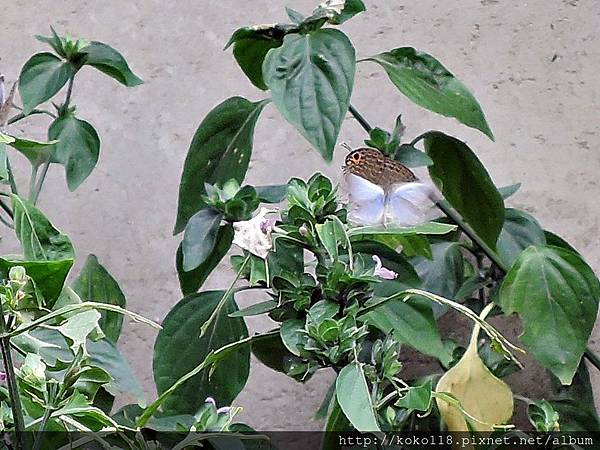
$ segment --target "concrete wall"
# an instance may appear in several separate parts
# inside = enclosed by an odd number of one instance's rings
[[[87,68],[79,74],[73,97],[81,116],[96,126],[102,139],[101,157],[95,173],[74,193],[67,192],[61,167],[52,167],[40,204],[53,221],[74,239],[81,265],[87,253],[94,252],[120,282],[128,298],[129,307],[159,321],[180,298],[173,261],[179,238],[172,237],[180,172],[191,136],[205,113],[226,97],[239,94],[255,100],[265,95],[251,88],[230,54],[221,51],[233,30],[242,25],[286,20],[283,8],[287,1],[116,1],[21,0],[3,3],[0,24],[0,71],[15,80],[21,66],[32,53],[46,48],[32,37],[36,34],[49,34],[49,25],[54,25],[59,32],[104,41],[121,50],[146,84],[129,90]],[[464,0],[453,2],[430,0],[415,2],[366,0],[370,13],[361,15],[344,27],[355,43],[359,57],[409,44],[434,54],[469,86],[481,103],[498,141],[492,143],[479,133],[413,106],[394,89],[379,68],[366,62],[358,67],[353,102],[371,122],[390,128],[396,115],[402,111],[409,138],[434,127],[463,138],[476,150],[499,186],[521,181],[524,187],[509,203],[533,213],[543,225],[572,241],[596,270],[600,270],[598,176],[599,171],[600,49],[597,31],[600,24],[600,2],[589,0]],[[245,419],[262,429],[312,429],[319,425],[310,420],[332,378],[330,374],[320,374],[304,386],[256,365],[238,404],[246,407]],[[338,180],[343,151],[327,166],[270,105],[259,121],[248,181],[256,184],[282,183],[292,176],[308,177],[317,169]],[[155,333],[144,326],[128,323],[120,344],[150,395],[154,395],[151,368],[151,354]],[[365,137],[360,127],[349,118],[343,126],[340,139],[357,146]],[[44,118],[20,123],[18,128],[42,138],[45,130]],[[223,287],[233,274],[224,267],[210,278],[207,288]],[[536,389],[537,379],[529,372],[515,382],[527,392]],[[308,13],[315,3],[302,0],[289,5]],[[269,329],[269,323],[254,320],[250,325],[257,330]],[[26,183],[25,164],[18,163],[20,181]],[[12,250],[10,242],[2,241],[2,254]]]

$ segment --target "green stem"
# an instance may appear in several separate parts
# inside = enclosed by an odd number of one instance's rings
[[[57,116],[49,111],[38,109],[34,109],[28,114],[20,113],[12,117],[7,121],[7,125],[10,125],[15,123],[21,120],[33,115],[44,114],[54,118]]]
[[[12,359],[10,344],[10,338],[4,335],[0,340],[0,349],[2,354],[4,369],[6,373],[6,379],[10,397],[11,406],[17,439],[17,449],[25,449],[25,429],[22,406]],[[3,333],[6,329],[6,324],[2,304],[0,301],[0,328]]]
[[[31,164],[31,170],[29,186],[29,197],[30,201],[34,202],[34,197],[36,185],[36,181],[38,168],[39,166],[35,164]]]
[[[48,158],[48,160],[44,162],[41,173],[38,179],[33,192],[30,196],[31,198],[31,202],[35,205],[36,203],[42,188],[51,163],[51,158]],[[60,110],[61,111],[67,111],[70,104],[71,99],[72,95],[75,76],[76,72],[74,72],[69,79],[65,101]]]
[[[3,200],[0,199],[0,206],[8,215],[11,219],[14,219],[14,216],[12,211],[9,206],[5,204]]]
[[[50,163],[50,158],[44,162],[40,176],[35,184],[37,172],[37,167],[35,168],[32,167],[32,171],[30,185],[30,200],[34,205],[36,204],[44,182],[49,169]]]
[[[350,104],[349,107],[349,111],[359,123],[369,134],[372,129],[372,127],[354,106]]]
[[[476,244],[477,244],[486,255],[498,268],[504,274],[508,273],[509,267],[501,259],[498,254],[487,245],[468,224],[465,223],[460,215],[445,201],[441,200],[436,203],[439,209],[447,216],[456,223],[457,226]],[[584,353],[584,357],[600,372],[600,359],[588,346]],[[357,120],[368,133],[372,128],[364,118],[354,107],[350,106],[349,111]],[[422,134],[416,138],[413,142],[420,140],[426,134]]]
[[[224,294],[209,318],[201,327],[200,334],[200,338],[205,335],[210,325],[216,318],[228,299],[232,293],[234,289],[235,284],[239,279],[246,266],[250,260],[251,254],[248,254],[244,260],[237,273],[236,276]]]
[[[10,187],[11,187],[11,192],[16,195],[18,195],[18,191],[12,168],[7,154],[6,162],[6,166],[8,174]]]
[[[588,347],[587,347],[584,353],[584,355],[587,359],[596,369],[600,371],[600,358]]]

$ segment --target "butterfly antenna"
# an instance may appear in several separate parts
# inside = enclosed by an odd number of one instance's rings
[[[349,152],[351,152],[353,150],[351,146],[345,142],[341,142],[343,143],[339,144]]]

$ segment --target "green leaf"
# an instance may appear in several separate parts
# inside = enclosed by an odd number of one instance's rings
[[[547,245],[550,245],[562,248],[577,254],[580,254],[574,247],[561,237],[548,230],[544,230],[544,233]]]
[[[536,431],[545,432],[559,431],[559,415],[548,401],[544,400],[539,401],[528,405],[527,412],[530,422]]]
[[[339,255],[338,251],[339,247],[350,249],[350,243],[342,222],[335,216],[328,219],[322,224],[316,224],[315,228],[320,241],[329,256],[333,261],[337,260]]]
[[[203,264],[213,251],[216,243],[217,235],[223,215],[219,212],[211,208],[206,208],[201,210],[191,217],[186,226],[182,244],[183,260],[183,270],[188,272]]]
[[[302,343],[305,338],[305,321],[298,319],[290,319],[282,323],[280,329],[280,334],[281,340],[287,349],[293,354],[297,356],[301,355],[302,351],[299,345]]]
[[[428,54],[418,51],[411,47],[402,47],[364,59],[375,62],[384,68],[393,84],[406,96],[416,104],[429,110],[448,117],[454,117],[463,124],[481,131],[494,141],[494,137],[481,108],[477,101],[465,86],[435,58]]]
[[[435,163],[429,167],[429,173],[435,183],[448,201],[461,215],[464,219],[487,244],[494,249],[504,221],[504,207],[503,200],[493,183],[485,168],[474,153],[464,142],[440,132],[429,132],[425,138],[425,151]]]
[[[251,345],[252,352],[263,364],[272,369],[281,373],[286,373],[286,361],[289,361],[293,356],[286,348],[281,340],[279,333],[267,334],[253,338]]]
[[[126,299],[117,282],[111,275],[99,262],[95,255],[91,254],[87,258],[85,264],[80,273],[71,286],[74,291],[85,301],[94,301],[116,305],[125,308],[126,306]],[[108,339],[112,342],[116,344],[120,335],[123,321],[123,316],[115,312],[102,310],[101,313],[100,327]]]
[[[233,41],[233,54],[238,64],[244,73],[254,86],[262,90],[268,89],[263,77],[262,66],[264,60],[269,50],[276,48],[282,45],[285,32],[283,29],[279,30],[278,25],[274,25],[269,35],[264,29],[251,29],[254,27],[249,27],[245,28],[246,32],[242,34]],[[236,36],[234,32],[232,39]]]
[[[588,371],[585,362],[582,361],[570,386],[562,386],[556,378],[552,377],[553,385],[553,390],[557,393],[550,402],[559,415],[560,430],[563,432],[575,432],[580,431],[585,432],[600,431],[600,419],[596,410],[593,392]]]
[[[360,432],[365,432],[380,431],[375,414],[374,406],[371,401],[370,393],[361,363],[353,362],[348,365],[341,370],[337,378],[336,385],[336,395],[337,401],[345,415],[355,428]]]
[[[100,140],[96,131],[92,125],[85,121],[78,119],[70,113],[59,117],[51,124],[48,132],[48,136],[50,140],[59,140],[55,147],[54,160],[65,166],[67,183],[70,191],[74,191],[91,173],[95,166],[98,160],[100,148]]]
[[[514,184],[498,188],[499,192],[505,201],[507,199],[516,193],[520,188],[521,187],[521,183],[518,183]]]
[[[217,233],[216,239],[213,250],[204,261],[204,262],[194,269],[186,272],[183,268],[183,256],[182,245],[179,246],[176,257],[176,265],[180,286],[183,294],[188,295],[197,292],[210,274],[217,266],[230,249],[232,242],[234,233],[231,224],[227,224],[220,227]]]
[[[72,315],[62,324],[56,329],[73,343],[70,346],[74,354],[78,353],[78,349],[86,343],[87,336],[97,327],[101,316],[99,312],[95,310],[88,310]]]
[[[26,62],[21,71],[19,79],[19,91],[23,104],[25,114],[29,113],[37,106],[53,97],[67,82],[73,73],[70,64],[51,53],[46,52],[35,54]]]
[[[27,260],[38,261],[53,261],[66,259],[71,261],[74,257],[74,249],[68,237],[55,228],[50,222],[34,205],[27,201],[20,198],[16,195],[12,195],[12,206],[14,217],[15,232],[21,244],[24,258]]]
[[[11,267],[20,266],[25,268],[27,275],[31,277],[34,281],[37,289],[43,296],[46,302],[46,307],[52,307],[54,302],[59,296],[63,288],[64,283],[69,272],[73,264],[73,258],[53,261],[26,261],[5,257],[0,259],[0,274],[3,278],[7,278]]]
[[[441,340],[433,314],[430,302],[425,299],[414,297],[405,302],[401,300],[389,301],[361,316],[368,324],[374,326],[386,334],[393,333],[395,338],[399,341],[407,344],[420,352],[434,357],[440,360],[446,368],[452,360],[452,356]]]
[[[410,410],[416,410],[424,412],[428,411],[431,407],[432,395],[432,380],[430,379],[420,386],[410,387],[404,396],[396,402],[395,406],[401,407]]]
[[[288,16],[291,21],[295,24],[299,24],[303,22],[305,18],[302,14],[292,8],[286,7],[285,9]]]
[[[462,285],[464,280],[464,260],[459,243],[442,241],[431,244],[432,256],[432,260],[421,257],[417,257],[412,260],[415,268],[422,282],[422,289],[447,298],[454,298]]]
[[[543,230],[535,219],[527,213],[515,209],[507,208],[505,211],[505,221],[501,232],[497,242],[497,250],[499,255],[509,268],[524,249],[531,245],[542,245],[546,244],[546,239]]]
[[[248,332],[243,319],[227,317],[238,309],[231,297],[210,325],[206,333],[200,338],[200,329],[209,318],[224,295],[224,291],[207,291],[201,293],[185,297],[171,310],[162,323],[163,328],[159,333],[155,343],[153,364],[154,378],[159,395],[166,391],[181,377],[203,362],[208,353],[248,336]],[[245,385],[249,373],[250,353],[248,346],[244,346],[226,357],[214,370],[210,376],[208,370],[200,372],[173,393],[163,404],[163,412],[167,415],[194,413],[207,397],[213,397],[218,404],[230,404]]]
[[[259,199],[263,203],[278,203],[284,200],[286,196],[287,192],[287,185],[269,185],[265,186],[255,186],[256,193]]]
[[[420,150],[409,144],[402,144],[394,156],[394,159],[400,162],[404,165],[410,168],[413,168],[425,166],[429,166],[433,165],[433,161],[427,154]]]
[[[278,303],[275,301],[268,300],[254,304],[246,308],[237,311],[230,314],[229,317],[244,317],[260,315],[269,312],[277,307]]]
[[[179,190],[178,211],[174,234],[183,231],[189,219],[205,205],[201,197],[205,190],[205,183],[221,185],[230,179],[234,179],[241,183],[245,177],[252,151],[252,141],[255,125],[258,117],[268,100],[253,103],[241,97],[233,97],[226,100],[209,112],[198,128],[191,143],[184,165]]]
[[[310,34],[288,34],[284,39],[283,45],[269,51],[263,64],[263,75],[266,84],[272,92],[273,101],[286,120],[296,127],[301,134],[318,150],[328,162],[332,159],[334,149],[341,126],[348,109],[354,80],[355,66],[355,50],[345,34],[337,30],[329,29],[322,29]]]
[[[115,344],[105,339],[95,341],[88,340],[86,344],[90,357],[90,363],[105,370],[111,375],[112,379],[109,383],[103,386],[109,393],[115,396],[121,393],[132,395],[136,398],[139,404],[145,406],[145,394],[133,370],[127,361],[119,351]]]
[[[86,55],[84,64],[95,68],[116,80],[122,84],[129,87],[140,85],[144,82],[132,72],[123,56],[117,51],[108,45],[94,41],[80,51]]]
[[[323,433],[323,437],[321,445],[321,450],[341,450],[342,446],[341,447],[338,432],[348,432],[352,430],[352,426],[339,404],[335,396],[332,400],[331,412],[329,414],[325,428],[326,433]]]
[[[362,226],[353,228],[349,230],[348,234],[350,237],[359,236],[384,236],[388,235],[401,236],[426,235],[445,235],[457,229],[456,225],[434,222],[428,222],[411,227],[406,227],[400,228],[388,227],[384,228],[376,226]]]
[[[253,85],[262,90],[268,90],[264,80],[262,68],[263,62],[267,54],[272,48],[276,48],[282,45],[284,36],[291,32],[297,31],[297,27],[293,25],[281,24],[270,24],[268,25],[258,25],[240,28],[234,32],[225,47],[225,50],[233,44],[233,54],[239,66]]]
[[[339,25],[352,18],[356,15],[367,10],[362,0],[343,0],[343,9],[339,12],[334,10],[335,14],[329,19],[329,22],[333,24]],[[323,4],[326,8],[331,8],[331,3],[339,3],[339,1],[326,0]]]
[[[523,251],[515,262],[503,281],[500,292],[499,302],[506,315],[515,312],[522,318],[524,331],[521,339],[525,346],[540,363],[558,377],[563,384],[571,383],[585,349],[597,315],[600,292],[600,284],[593,271],[578,254],[557,247],[547,246],[532,246]]]
[[[54,149],[54,144],[59,142],[56,140],[45,142],[32,140],[11,136],[7,136],[13,139],[9,144],[27,158],[35,168],[44,162],[50,160]]]

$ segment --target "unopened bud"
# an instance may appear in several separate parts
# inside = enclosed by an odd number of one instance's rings
[[[10,269],[9,273],[9,277],[10,281],[16,282],[21,284],[25,284],[27,281],[27,275],[24,267],[20,266],[15,266]]]

